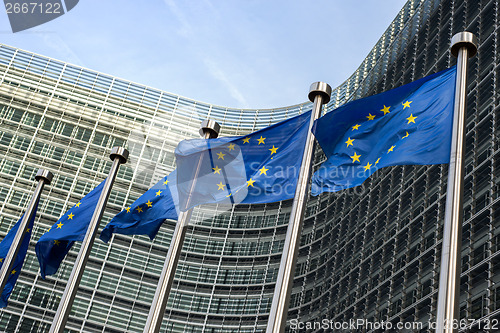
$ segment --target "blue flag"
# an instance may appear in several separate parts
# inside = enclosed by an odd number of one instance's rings
[[[224,137],[216,139],[194,139],[181,141],[175,151],[177,164],[177,185],[180,210],[184,211],[201,204],[213,203],[244,204],[269,203],[293,198],[302,161],[302,157],[309,128],[310,111],[300,115],[273,125],[248,135],[240,137]]]
[[[130,235],[148,235],[151,240],[155,237],[158,231],[165,219],[177,219],[177,206],[178,204],[176,186],[176,172],[175,170],[170,174],[162,179],[140,197],[130,206],[115,216],[106,226],[102,231],[99,238],[106,243],[110,240],[112,233],[116,233]]]
[[[36,244],[35,249],[38,258],[42,278],[45,279],[46,275],[51,275],[56,273],[62,261],[71,248],[75,241],[82,241],[87,231],[89,224],[94,212],[105,182],[105,180],[95,188],[71,208],[50,228],[42,235]]]
[[[113,233],[128,234],[144,234],[153,239],[165,219],[177,219],[179,212],[200,204],[213,203],[245,204],[273,202],[293,198],[306,139],[309,128],[310,111],[303,114],[242,137],[228,137],[207,140],[199,139],[182,141],[176,149],[177,169],[146,192],[130,206],[115,216],[101,233],[100,238],[105,242],[109,241]],[[188,193],[193,194],[188,204]],[[195,179],[196,170],[199,170]]]
[[[456,67],[448,69],[386,92],[348,103],[318,119],[313,126],[313,132],[327,157],[327,161],[314,174],[312,180],[312,194],[317,195],[323,192],[333,192],[360,185],[378,169],[388,166],[417,164],[424,165],[449,163],[451,145]]]
[[[8,278],[0,299],[0,308],[5,308],[8,304],[8,300],[14,288],[16,282],[20,274],[29,245],[31,235],[38,205],[38,203],[32,218],[28,223],[25,235],[17,256],[14,261],[10,276]],[[0,268],[1,268],[11,246],[20,224],[24,216],[18,221],[12,228],[0,243]]]

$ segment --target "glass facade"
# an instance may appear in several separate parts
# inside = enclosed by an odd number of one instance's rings
[[[111,164],[108,155],[112,146],[126,146],[130,152],[130,161],[121,167],[100,228],[175,166],[173,151],[180,140],[197,136],[200,121],[211,117],[222,125],[221,135],[242,135],[311,109],[311,102],[275,109],[233,109],[207,104],[0,44],[0,236],[4,236],[22,214],[35,187],[34,176],[40,166],[55,173],[54,182],[44,190],[36,219],[30,250],[8,307],[0,311],[0,332],[44,332],[48,331],[80,245],[74,247],[55,276],[41,280],[33,244],[48,227],[106,176]],[[390,167],[379,171],[360,187],[309,199],[299,253],[288,318],[303,322],[359,320],[424,323],[423,333],[435,316],[447,172],[447,165]],[[326,112],[346,102],[394,88],[453,65],[455,60],[448,51],[452,35],[465,29],[479,36],[479,54],[469,61],[463,241],[460,310],[462,319],[500,318],[500,259],[500,228],[500,171],[498,88],[499,84],[498,33],[500,1],[409,0],[354,74],[334,91]],[[268,204],[227,207],[208,205],[196,209],[187,234],[162,327],[162,332],[265,332],[292,201]],[[176,221],[166,221],[154,242],[143,236],[115,235],[109,245],[96,240],[66,328],[72,332],[139,332],[143,329]],[[324,158],[318,148],[314,165],[318,166]]]

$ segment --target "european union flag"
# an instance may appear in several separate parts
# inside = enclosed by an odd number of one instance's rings
[[[17,258],[15,258],[13,267],[10,275],[8,278],[0,299],[0,308],[5,308],[8,304],[8,300],[14,288],[16,282],[20,274],[28,248],[38,205],[38,203],[32,218],[28,223],[27,229],[25,230],[26,234],[24,238],[18,253]],[[7,255],[20,224],[24,215],[12,228],[0,243],[0,268],[2,267],[3,261]]]
[[[207,140],[203,139],[186,140],[180,143],[176,150],[177,169],[161,180],[132,204],[114,217],[101,233],[100,237],[104,242],[108,242],[113,233],[128,234],[147,234],[152,240],[165,219],[177,219],[179,212],[187,207],[187,192],[196,198],[190,201],[189,208],[201,204],[219,202],[234,203],[265,203],[293,198],[306,139],[309,128],[310,111],[298,116],[242,137],[228,137]],[[196,170],[200,170],[196,179],[193,183]]]
[[[446,70],[429,76],[395,89],[346,104],[318,119],[313,126],[313,131],[327,157],[326,161],[312,177],[312,194],[317,195],[323,192],[333,192],[359,185],[378,169],[388,166],[418,164],[423,165],[449,163],[450,158],[456,67],[452,67]]]
[[[40,266],[41,275],[44,280],[47,275],[51,275],[56,273],[62,261],[71,248],[75,241],[82,241],[87,231],[89,224],[94,212],[105,182],[105,180],[71,208],[50,228],[42,235],[36,244],[35,249]]]
[[[180,210],[184,211],[198,205],[210,203],[246,204],[267,203],[289,199],[294,197],[299,172],[306,140],[309,131],[310,111],[300,115],[273,125],[248,135],[240,137],[224,137],[216,139],[199,139],[185,140],[180,143],[175,151],[177,164],[177,182]]]
[[[177,219],[177,209],[178,203],[176,185],[176,172],[175,170],[170,174],[162,179],[140,197],[130,206],[115,216],[106,226],[102,231],[99,238],[106,243],[110,240],[112,233],[127,234],[127,235],[140,234],[148,235],[151,240],[155,237],[164,220],[167,219]]]

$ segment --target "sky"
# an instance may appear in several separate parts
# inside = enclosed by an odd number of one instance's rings
[[[5,10],[0,9],[0,43],[12,46],[183,96],[192,99],[221,106],[240,108],[270,108],[294,105],[306,101],[310,83],[323,80],[335,88],[347,79],[359,66],[399,12],[407,0],[192,0],[188,1],[164,0],[139,1],[81,0],[71,11],[49,22],[22,32],[13,33]]]

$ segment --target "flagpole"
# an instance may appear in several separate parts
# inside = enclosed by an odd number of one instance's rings
[[[41,194],[45,184],[50,185],[54,175],[50,171],[43,169],[39,169],[35,177],[38,182],[27,209],[22,219],[7,255],[4,260],[0,273],[0,292],[4,290],[6,284],[17,256],[26,234],[26,228],[36,212],[36,208],[41,196]]]
[[[312,126],[315,120],[321,115],[322,105],[329,102],[331,93],[331,87],[327,84],[323,82],[316,82],[311,85],[308,97],[314,104],[310,119],[309,130],[303,155],[298,181],[287,231],[279,270],[266,332],[269,333],[280,333],[285,331],[290,296],[293,285],[293,279],[295,271],[296,258],[300,244],[300,239],[305,210],[305,204],[308,197],[308,193],[315,139],[311,131]]]
[[[95,239],[101,218],[102,218],[108,199],[120,165],[127,161],[129,153],[125,148],[119,147],[114,147],[111,151],[110,157],[113,162],[108,177],[107,177],[86,233],[79,253],[74,264],[74,266],[59,304],[54,320],[49,331],[51,333],[63,333],[66,325],[77,290],[79,285]]]
[[[151,307],[143,333],[159,333],[161,326],[163,317],[172,285],[179,258],[184,240],[188,224],[192,213],[192,208],[184,212],[180,212],[172,237],[165,261]],[[200,134],[206,139],[217,138],[220,130],[220,125],[216,122],[212,120],[206,120],[201,123]],[[193,192],[196,180],[201,167],[201,158],[199,159],[189,193],[189,197]],[[187,199],[189,204],[190,198]]]
[[[464,142],[466,102],[467,60],[476,54],[478,42],[476,37],[471,32],[461,32],[453,36],[451,42],[451,53],[457,58],[457,69],[454,110],[452,141],[448,177],[441,261],[435,333],[447,333],[458,332],[454,326],[458,324],[459,316],[460,283],[461,265],[461,251],[463,208],[463,162],[464,156],[463,152]]]

